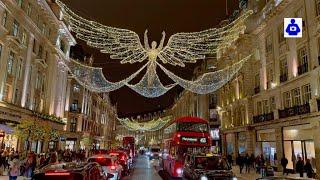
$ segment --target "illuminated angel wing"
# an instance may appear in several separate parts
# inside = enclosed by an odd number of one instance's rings
[[[59,5],[63,12],[64,18],[69,24],[71,26],[71,30],[76,33],[76,37],[80,39],[85,41],[89,46],[94,47],[100,49],[102,53],[107,53],[111,54],[111,59],[121,59],[121,63],[128,63],[141,62],[148,58],[147,53],[140,41],[138,34],[132,31],[125,29],[116,28],[103,25],[99,23],[92,21],[86,19],[81,17],[73,12],[64,4],[61,1],[57,0],[57,4]]]
[[[237,19],[229,24],[221,28],[214,28],[198,32],[188,33],[178,33],[173,35],[169,38],[167,46],[163,48],[160,52],[158,56],[163,63],[167,63],[184,67],[186,63],[195,63],[197,60],[205,58],[205,55],[214,54],[220,49],[228,46],[234,41],[238,38],[241,33],[244,33],[245,28],[244,21],[246,18],[252,14],[252,11],[247,11],[241,16]]]

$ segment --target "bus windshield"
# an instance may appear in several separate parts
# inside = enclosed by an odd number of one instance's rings
[[[195,132],[208,132],[208,127],[207,123],[202,123],[186,122],[182,122],[177,124],[178,127],[177,128],[178,131]]]

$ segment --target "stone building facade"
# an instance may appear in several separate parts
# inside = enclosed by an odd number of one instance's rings
[[[70,47],[76,44],[76,41],[70,32],[67,26],[61,19],[62,14],[58,6],[52,0],[2,0],[0,3],[0,101],[0,128],[1,134],[4,133],[5,137],[0,137],[3,141],[2,147],[24,150],[24,142],[19,141],[14,135],[13,129],[18,124],[25,119],[35,120],[41,122],[46,121],[50,123],[52,127],[63,134],[60,138],[50,142],[37,141],[32,143],[31,150],[37,152],[46,151],[49,149],[63,149],[70,146],[65,145],[68,138],[79,137],[69,132],[71,123],[70,108],[70,91],[73,95],[71,84],[75,82],[69,75],[67,69],[62,63],[69,60]],[[105,147],[106,142],[110,131],[106,125],[108,116],[113,120],[116,113],[114,109],[107,98],[108,94],[98,95],[81,90],[81,93],[90,94],[85,101],[88,109],[95,109],[90,113],[85,115],[88,120],[85,132],[95,133],[101,147]],[[92,108],[93,103],[99,108]],[[80,122],[78,124],[81,128]]]
[[[297,158],[310,159],[314,168],[320,171],[319,135],[319,71],[320,49],[320,5],[318,0],[305,1],[301,0],[272,0],[270,1],[249,1],[248,8],[253,9],[256,13],[248,20],[246,34],[233,44],[238,48],[232,51],[226,49],[227,54],[221,56],[217,62],[222,62],[226,56],[238,56],[244,53],[252,53],[256,55],[245,65],[232,82],[219,90],[219,113],[221,117],[223,134],[223,150],[224,154],[252,153],[256,155],[263,154],[269,164],[280,169],[280,160],[284,156],[289,160],[288,169],[294,169]],[[287,39],[283,37],[283,19],[289,17],[301,17],[303,21],[303,37],[299,39]]]

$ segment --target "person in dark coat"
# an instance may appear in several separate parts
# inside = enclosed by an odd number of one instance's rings
[[[301,157],[298,157],[298,160],[296,164],[296,173],[297,171],[300,175],[300,177],[303,177],[304,169],[304,163]]]
[[[306,163],[304,167],[305,172],[307,173],[307,177],[309,178],[313,178],[314,171],[311,164],[310,159],[308,159],[307,158]]]
[[[288,161],[288,159],[284,156],[281,160],[281,164],[283,168],[283,175],[287,174],[288,175],[287,167]]]
[[[245,162],[246,172],[249,173],[250,173],[251,163],[251,159],[248,153],[247,153],[245,157]]]
[[[227,160],[231,167],[232,167],[233,163],[232,154],[228,154],[227,156]]]
[[[245,160],[244,157],[242,157],[239,153],[238,156],[236,160],[237,164],[238,165],[240,170],[240,174],[242,174],[242,171],[245,163],[244,160]]]

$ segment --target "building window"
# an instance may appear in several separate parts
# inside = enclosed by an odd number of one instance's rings
[[[307,48],[305,47],[301,48],[298,51],[298,74],[300,75],[308,71],[308,57]]]
[[[23,32],[22,35],[22,41],[21,41],[23,45],[27,45],[27,36],[25,32]]]
[[[300,89],[301,88],[295,88],[294,90],[293,88],[291,95],[292,93],[292,106],[297,106],[301,105]]]
[[[279,44],[281,44],[285,42],[284,33],[283,25],[282,23],[278,29],[279,40]]]
[[[291,95],[289,90],[288,92],[284,92],[283,95],[283,102],[284,108],[288,108],[291,107]]]
[[[273,64],[270,64],[267,68],[267,89],[271,88],[271,84],[273,81],[273,74],[274,76],[273,71]]]
[[[260,92],[260,76],[261,75],[257,74],[255,76],[255,82],[254,80],[255,85],[254,88],[255,86],[254,90],[255,95],[256,94]]]
[[[281,59],[280,60],[280,82],[284,82],[287,81],[288,77],[288,70],[287,59],[285,58]]]
[[[60,40],[60,50],[64,52],[65,52],[65,44],[63,40]]]
[[[30,17],[32,11],[32,7],[31,3],[28,3],[27,10],[26,9],[26,14]]]
[[[9,55],[7,67],[7,73],[11,75],[13,74],[13,69],[14,57],[14,53],[11,51]]]
[[[257,101],[257,115],[261,115],[262,113],[262,104],[260,100],[258,103]]]
[[[20,80],[22,78],[23,64],[23,60],[21,59],[20,58],[17,72],[18,73],[17,76]]]
[[[8,16],[8,12],[6,11],[4,11],[2,18],[2,22],[1,22],[3,27],[6,27],[7,20]]]
[[[77,111],[78,109],[78,100],[74,100],[72,104],[71,105],[71,111]]]
[[[43,55],[42,57],[43,53],[43,48],[40,44],[38,50],[38,58],[42,59]]]
[[[302,87],[302,104],[308,104],[311,99],[311,88],[310,84],[308,84],[303,86]]]
[[[78,93],[80,92],[80,85],[78,84],[74,84],[73,88],[73,92]]]
[[[70,127],[70,132],[76,132],[77,122],[77,118],[71,118]]]
[[[266,38],[266,52],[267,54],[272,53],[273,44],[272,43],[272,34],[269,34]]]
[[[23,0],[16,0],[17,6],[21,8],[22,8]]]
[[[276,106],[275,97],[274,96],[270,97],[270,101],[269,99],[270,105],[270,111],[276,110]]]
[[[2,53],[2,44],[0,44],[0,59],[1,61]]]
[[[19,32],[19,23],[15,20],[14,19],[12,30],[12,35],[15,37],[17,37]]]
[[[46,24],[44,22],[42,25],[42,33],[46,35]]]
[[[316,0],[316,7],[315,5],[316,9],[316,15],[319,16],[320,16],[320,0]]]
[[[268,100],[264,100],[263,103],[263,114],[265,114],[269,113],[269,105]]]

